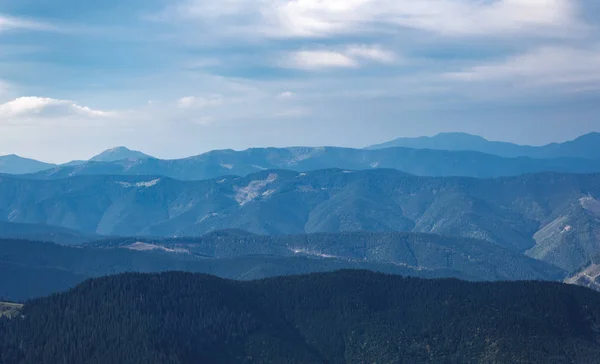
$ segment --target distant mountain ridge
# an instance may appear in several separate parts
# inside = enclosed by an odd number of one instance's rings
[[[482,179],[451,177],[420,177],[393,170],[376,169],[367,171],[329,170],[298,172],[277,170],[265,171],[244,177],[231,176],[202,181],[180,181],[157,176],[83,176],[57,180],[36,180],[4,176],[0,180],[0,220],[22,223],[48,224],[77,230],[87,234],[134,236],[200,236],[211,231],[225,229],[239,229],[266,235],[361,231],[390,231],[421,232],[475,238],[490,241],[515,251],[548,261],[566,270],[578,268],[600,251],[600,242],[593,231],[600,231],[600,219],[595,218],[595,207],[600,204],[600,174],[581,175],[549,173],[494,179]],[[589,216],[585,224],[577,225],[570,216]]]
[[[403,138],[363,149],[324,147],[255,148],[242,151],[216,150],[192,157],[174,160],[162,160],[125,147],[118,147],[107,150],[86,161],[77,160],[59,165],[45,163],[13,156],[0,157],[0,173],[13,174],[34,174],[34,178],[63,178],[67,176],[86,174],[116,174],[159,175],[186,180],[215,178],[226,174],[245,175],[267,169],[289,169],[304,171],[328,168],[362,169],[383,168],[393,168],[419,175],[436,176],[470,176],[483,178],[507,176],[548,171],[568,173],[585,173],[600,172],[597,161],[600,157],[600,133],[589,133],[566,143],[555,143],[540,147],[526,146],[503,142],[492,142],[481,137],[464,133],[442,133],[433,137]]]
[[[368,147],[367,149],[378,149],[394,147],[402,147],[420,149],[427,149],[457,151],[476,151],[506,157],[527,157],[539,159],[546,159],[566,157],[571,158],[582,158],[587,159],[600,160],[600,133],[590,133],[579,137],[574,140],[561,143],[553,143],[539,147],[513,144],[514,143],[490,141],[482,137],[465,133],[443,133],[430,137],[408,138],[400,138],[384,143]]]
[[[21,175],[19,174],[28,174],[50,169],[57,166],[54,164],[46,163],[31,159],[18,156],[13,154],[13,155],[0,156],[0,173]]]
[[[164,176],[181,180],[203,180],[229,175],[244,176],[264,170],[283,169],[305,172],[322,169],[333,168],[356,170],[365,170],[389,168],[424,176],[466,176],[484,178],[510,176],[549,171],[569,173],[589,173],[600,172],[600,165],[597,161],[571,158],[543,159],[517,158],[507,158],[471,151],[456,151],[424,150],[401,148],[391,148],[379,150],[366,150],[332,147],[297,147],[293,148],[256,148],[243,151],[224,150],[209,152],[198,156],[175,160],[162,160],[153,158],[123,159],[109,163],[89,162],[73,166],[62,166],[27,176],[38,179],[56,179],[82,175],[141,175]]]
[[[93,157],[88,161],[76,160],[63,164],[57,164],[41,162],[33,159],[24,158],[16,155],[12,155],[0,156],[0,174],[11,174],[20,175],[36,173],[57,168],[65,168],[77,166],[90,162],[114,162],[122,160],[134,160],[152,158],[152,157],[141,152],[132,150],[125,147],[117,147],[105,151]]]

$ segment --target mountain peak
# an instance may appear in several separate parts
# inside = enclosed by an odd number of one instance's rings
[[[592,133],[585,134],[573,140],[573,142],[582,141],[595,141],[593,142],[600,140],[600,132],[590,132]]]
[[[478,135],[471,134],[463,132],[444,132],[446,133],[441,133],[434,135],[436,136],[431,137],[431,139],[440,138],[445,138],[464,139],[473,140],[484,141],[488,141],[485,138]]]
[[[144,159],[151,158],[150,156],[138,151],[128,149],[128,148],[123,146],[120,146],[107,150],[97,155],[90,159],[90,161],[99,162],[112,162],[121,160],[132,159]]]

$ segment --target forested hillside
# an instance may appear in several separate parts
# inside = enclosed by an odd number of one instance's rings
[[[455,280],[421,280],[357,271],[343,271],[334,273],[271,279],[244,283],[224,280],[209,276],[178,273],[155,275],[129,274],[88,281],[70,292],[30,302],[22,309],[20,318],[0,321],[1,364],[50,363],[78,364],[125,363],[163,364],[212,363],[357,363],[599,363],[600,294],[587,289],[555,283],[524,282],[508,283],[468,283]]]

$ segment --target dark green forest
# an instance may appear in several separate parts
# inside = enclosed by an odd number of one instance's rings
[[[433,280],[400,277],[362,271],[341,271],[246,282],[232,281],[205,275],[187,273],[127,274],[89,280],[67,293],[59,294],[26,303],[18,318],[0,320],[0,364],[41,363],[86,364],[125,363],[167,363],[171,364],[206,363],[558,363],[600,363],[600,294],[584,288],[555,283],[525,282],[470,283],[451,279]]]

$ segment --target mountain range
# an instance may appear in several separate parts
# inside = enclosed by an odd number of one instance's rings
[[[429,176],[469,176],[483,178],[518,175],[538,172],[553,171],[569,173],[589,173],[600,172],[600,163],[592,160],[565,158],[535,160],[530,158],[505,158],[471,151],[445,151],[393,148],[378,150],[365,150],[330,147],[320,148],[260,148],[237,152],[230,150],[214,151],[194,157],[176,160],[162,160],[153,158],[127,159],[103,163],[94,161],[76,165],[62,166],[36,173],[27,177],[38,179],[57,179],[83,175],[146,175],[163,176],[181,180],[199,180],[215,178],[226,175],[234,175],[243,176],[265,170],[282,169],[304,172],[321,169],[334,168],[357,170],[391,168],[418,175]]]
[[[240,363],[331,363],[533,363],[600,363],[598,328],[600,324],[600,294],[584,288],[556,283],[530,282],[471,283],[454,280],[425,280],[358,271],[342,271],[301,276],[282,277],[250,282],[229,281],[210,276],[185,273],[127,274],[89,280],[68,292],[28,302],[22,307],[16,306],[20,314],[12,320],[0,320],[0,354],[3,364],[49,363],[118,363],[143,364]]]
[[[491,179],[448,177],[419,177],[393,170],[376,169],[367,171],[325,170],[309,172],[265,171],[244,177],[227,177],[203,181],[180,181],[162,177],[112,176],[85,176],[56,180],[37,180],[4,176],[0,178],[0,221],[52,225],[76,230],[86,234],[133,236],[200,236],[211,231],[234,228],[267,235],[357,231],[397,231],[430,233],[486,240],[517,252],[523,252],[567,270],[577,269],[600,251],[597,235],[600,224],[598,205],[600,196],[600,174],[564,174],[550,173]]]
[[[579,137],[574,140],[562,143],[554,143],[538,147],[534,146],[527,146],[504,142],[490,141],[479,136],[463,133],[443,133],[432,137],[406,138],[400,138],[384,143],[368,147],[368,149],[378,149],[394,147],[401,147],[419,149],[450,150],[451,151],[476,151],[506,157],[527,157],[541,159],[558,158],[562,157],[579,158],[600,160],[600,133],[590,133]]]
[[[600,172],[600,167],[597,161],[600,157],[600,133],[587,134],[573,141],[562,143],[556,143],[541,147],[523,146],[502,142],[491,142],[481,137],[462,133],[446,133],[432,137],[410,138],[401,138],[394,141],[362,150],[358,149],[329,147],[257,148],[242,151],[218,150],[187,158],[174,160],[161,160],[140,152],[121,147],[110,149],[86,161],[73,161],[59,166],[13,156],[0,157],[0,173],[11,174],[32,174],[32,178],[63,178],[76,175],[125,174],[140,175],[158,175],[185,180],[197,180],[214,178],[224,175],[245,175],[268,169],[288,169],[302,172],[311,170],[331,168],[354,169],[392,168],[423,176],[468,176],[484,178],[516,175],[548,171],[568,173],[585,173]]]

